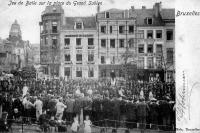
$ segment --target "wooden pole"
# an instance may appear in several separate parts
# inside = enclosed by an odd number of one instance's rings
[[[2,118],[2,103],[0,106],[0,118]]]

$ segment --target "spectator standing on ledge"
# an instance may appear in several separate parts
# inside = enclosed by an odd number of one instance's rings
[[[36,99],[35,103],[34,104],[34,105],[36,109],[36,120],[39,121],[39,118],[42,113],[42,109],[43,105],[42,101],[37,97],[35,97]]]
[[[61,98],[59,98],[59,100],[56,105],[57,112],[56,113],[56,117],[58,120],[62,120],[64,109],[68,107],[64,104],[63,103],[62,101],[64,100]]]

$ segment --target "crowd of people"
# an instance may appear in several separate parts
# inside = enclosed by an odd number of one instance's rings
[[[85,125],[85,133],[91,133],[91,126],[104,127],[113,127],[117,128],[124,127],[129,129],[138,127],[143,129],[148,128],[152,129],[171,130],[175,129],[175,83],[165,83],[157,81],[151,82],[131,81],[127,82],[123,81],[117,81],[113,84],[112,80],[67,80],[69,81],[61,80],[37,80],[33,79],[25,80],[13,78],[1,80],[1,89],[0,104],[2,108],[2,112],[7,112],[8,116],[8,119],[13,119],[16,121],[22,121],[27,124],[36,123],[40,124],[43,130],[47,130],[47,126],[51,131],[56,130],[62,130],[62,125],[70,125],[73,132],[77,132],[78,128],[81,124]]]

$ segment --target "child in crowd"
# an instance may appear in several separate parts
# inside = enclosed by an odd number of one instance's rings
[[[88,114],[86,117],[86,120],[84,120],[84,133],[91,133],[91,126],[92,124],[90,120]]]
[[[55,117],[53,116],[51,116],[49,123],[50,127],[49,130],[50,128],[50,133],[55,133],[57,131],[56,128],[56,124],[57,124],[55,120]]]
[[[78,116],[74,117],[74,122],[73,122],[71,127],[72,133],[77,133],[79,129],[80,124],[79,126]]]

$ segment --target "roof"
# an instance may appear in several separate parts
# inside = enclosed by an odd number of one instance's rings
[[[110,12],[114,13],[123,12],[124,10],[119,9],[115,8],[111,8],[111,9],[104,11],[98,13]]]
[[[154,9],[135,9],[132,11],[133,10],[129,10],[130,17],[136,17],[136,19],[137,25],[142,26],[140,25],[144,26],[148,26],[145,21],[147,17],[148,18],[153,18],[153,24],[149,26],[160,26],[164,25],[163,21],[162,21],[161,17],[155,17],[155,13]]]
[[[162,19],[175,19],[175,9],[162,9],[161,11],[161,15]]]
[[[54,13],[64,13],[64,11],[61,5],[52,5],[50,6],[46,6],[45,11],[42,12],[42,15]]]
[[[97,18],[100,19],[124,19],[128,17],[127,13],[128,15],[128,10],[125,10],[113,8],[111,9],[99,12],[98,14],[97,12]],[[105,18],[105,13],[108,12],[109,12],[109,18]],[[126,11],[126,15],[124,14]]]
[[[84,29],[96,29],[96,21],[95,16],[92,16],[88,17],[65,17],[66,24],[64,25],[64,29],[74,29],[75,22],[83,22]]]

